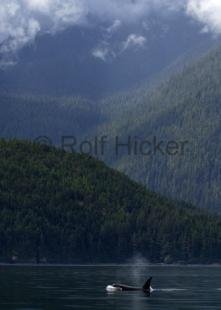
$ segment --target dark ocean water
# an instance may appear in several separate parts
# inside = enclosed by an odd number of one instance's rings
[[[115,265],[117,266],[55,266],[45,267],[4,266],[0,266],[0,310],[14,309],[18,310],[65,309],[116,310],[129,310],[133,309],[142,310],[179,310],[189,309],[194,310],[221,310],[221,267],[215,266],[211,267],[155,266]],[[141,286],[149,276],[153,276],[153,284],[154,291],[149,298],[143,294],[138,292],[133,293],[123,292],[112,294],[108,294],[105,290],[106,285],[111,284],[117,281],[132,285],[137,285]]]

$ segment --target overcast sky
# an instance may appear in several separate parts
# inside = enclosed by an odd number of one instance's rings
[[[202,31],[209,32],[217,34],[221,34],[221,0],[0,0],[0,50],[2,54],[13,53],[35,39],[38,34],[46,32],[53,33],[74,25],[83,25],[88,24],[89,16],[95,17],[99,20],[110,21],[110,26],[106,31],[117,31],[121,23],[132,23],[145,17],[153,11],[162,14],[175,14],[180,11],[202,24]],[[143,44],[146,38],[130,36],[125,43],[125,48],[133,44]]]

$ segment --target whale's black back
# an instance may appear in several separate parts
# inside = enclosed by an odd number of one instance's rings
[[[113,284],[113,288],[114,287],[121,289],[123,291],[142,291],[146,293],[150,293],[150,290],[152,278],[153,277],[149,278],[143,286],[144,287],[135,287],[122,284]]]

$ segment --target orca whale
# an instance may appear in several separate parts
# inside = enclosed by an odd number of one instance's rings
[[[145,283],[142,287],[138,287],[130,286],[122,284],[115,283],[106,287],[106,291],[110,292],[125,291],[141,291],[147,294],[150,294],[153,290],[151,286],[152,277],[150,277]]]

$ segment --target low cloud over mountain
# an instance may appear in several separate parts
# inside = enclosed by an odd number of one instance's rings
[[[11,64],[11,57],[18,50],[29,43],[34,41],[37,35],[43,33],[53,33],[60,31],[70,26],[79,25],[89,25],[94,19],[102,21],[109,21],[110,25],[107,29],[107,34],[111,35],[119,29],[122,23],[131,23],[135,22],[139,19],[147,17],[152,12],[165,15],[172,14],[178,11],[182,11],[201,23],[203,31],[212,32],[217,34],[221,32],[221,4],[219,0],[121,0],[27,0],[2,0],[0,8],[0,44],[1,62],[7,64]],[[133,34],[130,38],[125,38],[125,47],[133,45],[143,45],[146,39],[137,34]],[[105,59],[108,55],[108,50],[103,47],[93,53],[96,56]]]

